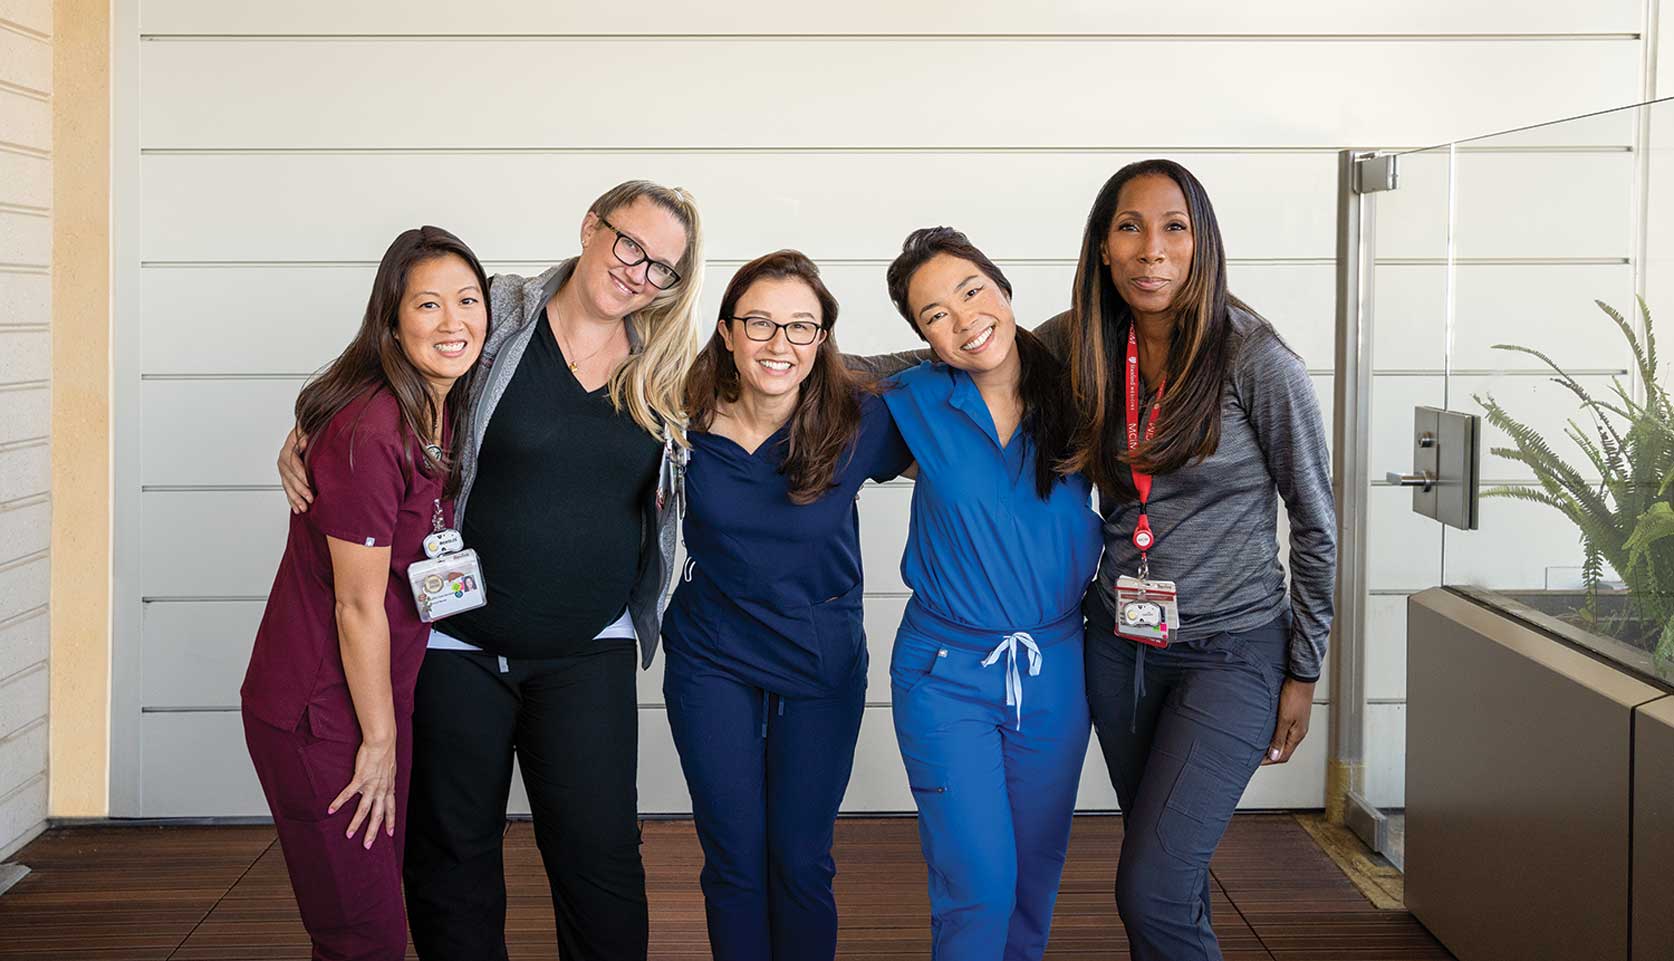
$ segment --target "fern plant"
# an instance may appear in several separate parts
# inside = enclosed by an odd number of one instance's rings
[[[1627,586],[1630,609],[1660,663],[1674,663],[1674,471],[1674,406],[1667,391],[1657,382],[1658,357],[1649,308],[1641,298],[1638,303],[1645,333],[1643,342],[1623,315],[1601,301],[1594,302],[1615,325],[1631,347],[1641,400],[1615,377],[1606,396],[1596,397],[1541,350],[1503,343],[1494,349],[1534,356],[1556,374],[1550,379],[1574,394],[1587,423],[1585,429],[1573,418],[1563,431],[1590,462],[1591,475],[1563,460],[1537,430],[1512,415],[1490,395],[1476,397],[1490,423],[1504,431],[1516,446],[1491,448],[1494,455],[1525,465],[1536,479],[1539,488],[1502,486],[1484,490],[1481,496],[1518,499],[1543,504],[1561,512],[1577,529],[1581,540],[1586,601],[1581,617],[1594,629],[1613,634],[1623,626],[1601,619],[1597,597],[1605,563],[1615,570]]]

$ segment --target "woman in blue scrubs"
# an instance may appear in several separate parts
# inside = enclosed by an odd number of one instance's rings
[[[1087,481],[1055,470],[1070,445],[1071,412],[1059,364],[1033,335],[1016,327],[1010,304],[1011,286],[999,268],[957,231],[940,226],[913,232],[887,273],[891,299],[937,358],[898,375],[885,400],[918,465],[903,573],[913,592],[897,636],[890,669],[895,726],[918,816],[932,903],[932,958],[948,961],[1033,961],[1044,954],[1091,726],[1084,681],[1082,600],[1101,553],[1100,532]]]
[[[849,780],[864,705],[867,674],[856,495],[864,481],[894,478],[911,459],[881,400],[857,388],[838,356],[832,333],[839,307],[810,260],[796,251],[779,251],[740,267],[723,296],[716,332],[694,366],[687,385],[691,455],[685,474],[687,563],[662,625],[666,648],[665,701],[706,860],[701,874],[712,953],[718,961],[816,961],[835,957],[837,929],[831,850],[834,820]]]

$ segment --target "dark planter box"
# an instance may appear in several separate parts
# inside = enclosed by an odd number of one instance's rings
[[[1409,908],[1462,961],[1586,958],[1590,961],[1666,961],[1674,955],[1674,759],[1674,700],[1645,651],[1565,624],[1536,608],[1562,604],[1559,594],[1524,595],[1522,601],[1480,592],[1436,588],[1410,598],[1408,630],[1409,686],[1407,775],[1406,900]]]

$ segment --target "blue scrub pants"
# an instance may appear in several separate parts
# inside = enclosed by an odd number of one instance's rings
[[[746,684],[702,661],[669,650],[666,655],[664,690],[670,724],[692,800],[695,826],[706,858],[700,876],[714,961],[829,961],[835,956],[838,918],[832,883],[837,869],[831,855],[835,819],[848,784],[864,706],[867,673],[862,662],[845,689],[828,698],[782,698]]]
[[[1008,631],[978,633],[946,623],[911,604],[895,643],[890,672],[896,733],[919,816],[920,840],[928,866],[932,922],[932,959],[939,961],[1039,961],[1045,950],[1067,849],[1077,789],[1090,735],[1079,614],[1028,633],[1039,650],[1038,674],[1026,644],[1017,646],[1014,676],[1010,650],[983,664],[1008,637]],[[1008,705],[1008,689],[1019,682],[1023,703]]]
[[[1260,628],[1152,649],[1102,632],[1086,640],[1087,692],[1104,757],[1124,815],[1124,835],[1116,879],[1116,903],[1130,942],[1132,961],[1220,961],[1222,955],[1210,923],[1210,862],[1241,796],[1271,743],[1288,651],[1288,615]]]

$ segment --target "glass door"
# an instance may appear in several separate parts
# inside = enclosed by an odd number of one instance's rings
[[[1674,602],[1674,521],[1674,425],[1660,356],[1651,357],[1653,334],[1674,315],[1674,206],[1667,195],[1674,186],[1674,103],[1662,101],[1398,154],[1398,186],[1376,194],[1372,293],[1365,300],[1373,334],[1361,647],[1358,704],[1363,742],[1358,796],[1383,815],[1375,835],[1389,859],[1401,864],[1407,720],[1406,598],[1417,591],[1444,584],[1491,605],[1549,619],[1611,651],[1663,672],[1674,653]],[[1478,454],[1464,485],[1435,431],[1473,420]],[[1464,523],[1444,524],[1434,517],[1451,500],[1470,505]]]

